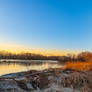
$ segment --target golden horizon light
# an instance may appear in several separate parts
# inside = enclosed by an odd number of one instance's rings
[[[7,51],[13,53],[23,53],[27,52],[31,53],[44,55],[49,56],[60,56],[70,54],[77,54],[81,52],[82,51],[75,50],[77,51],[65,50],[54,50],[39,48],[35,48],[29,47],[31,48],[27,47],[26,47],[22,45],[18,45],[12,44],[14,45],[8,44],[0,44],[0,51]]]

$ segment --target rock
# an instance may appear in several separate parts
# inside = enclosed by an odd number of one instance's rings
[[[16,82],[13,80],[9,80],[11,79],[7,80],[0,80],[0,89],[8,89],[17,88],[18,87]]]
[[[51,70],[45,70],[40,72],[34,71],[31,72],[31,71],[21,73],[21,77],[20,75],[19,77],[20,73],[16,74],[17,76],[13,76],[13,74],[9,74],[9,76],[5,77],[7,76],[1,76],[0,79],[0,92],[91,92],[92,86],[92,82],[91,78],[92,72],[87,73],[89,72],[84,73],[82,72],[69,70],[65,70],[65,72],[61,70],[56,70],[55,68],[55,71],[50,69]]]
[[[23,78],[15,78],[15,82],[16,81],[18,86],[22,89],[27,90],[33,90],[34,89],[31,83],[30,84],[30,80],[29,80],[25,77],[21,77]]]
[[[21,88],[17,86],[17,83],[13,80],[7,79],[9,80],[0,80],[0,92],[24,92]]]

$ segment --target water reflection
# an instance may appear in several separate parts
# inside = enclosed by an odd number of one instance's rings
[[[45,62],[47,63],[34,64],[30,63],[32,64],[27,63],[23,64],[25,63],[10,63],[2,62],[4,63],[0,63],[0,75],[2,75],[6,74],[19,72],[23,71],[34,70],[41,70],[51,68],[56,68],[61,67],[63,66],[56,64],[58,63],[49,63]]]

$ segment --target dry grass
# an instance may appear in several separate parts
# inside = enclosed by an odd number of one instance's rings
[[[92,62],[68,62],[65,67],[65,69],[71,69],[79,71],[88,71],[92,70]]]

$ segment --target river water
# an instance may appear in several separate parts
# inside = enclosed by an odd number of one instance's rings
[[[0,76],[3,75],[7,74],[20,72],[24,71],[33,70],[42,70],[52,68],[59,68],[63,66],[58,64],[57,65],[57,61],[53,61],[47,60],[48,61],[44,60],[27,60],[29,61],[25,60],[0,60],[1,64],[0,62]],[[33,63],[34,62],[36,63]]]

